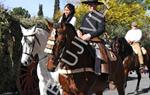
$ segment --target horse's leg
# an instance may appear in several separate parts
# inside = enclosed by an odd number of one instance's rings
[[[40,95],[45,95],[47,91],[46,91],[48,88],[47,89],[46,85],[48,82],[48,81],[52,80],[51,76],[46,67],[46,64],[48,59],[46,57],[44,61],[43,59],[40,64],[40,61],[37,66],[37,73],[39,80],[39,85]]]
[[[117,89],[118,93],[118,95],[125,95],[125,89],[124,84],[116,84]]]
[[[118,95],[125,95],[125,86],[124,86],[126,82],[125,75],[124,75],[125,73],[121,74],[120,76],[119,78],[118,76],[117,80],[115,80],[115,84],[118,92]],[[125,76],[121,76],[122,75],[123,75]]]
[[[99,91],[94,94],[95,95],[103,95],[103,91]]]
[[[62,94],[63,95],[69,95],[69,93],[65,92],[64,90]]]
[[[149,75],[149,81],[150,79],[150,66],[147,66],[148,70],[147,72]],[[149,83],[149,91],[150,89],[150,81]]]
[[[141,79],[141,73],[138,67],[136,70],[136,71],[138,78],[137,84],[136,87],[135,92],[138,92]]]
[[[38,64],[37,67],[37,74],[39,81],[39,85],[40,95],[44,95],[44,85],[45,87],[44,79],[41,73],[42,73],[40,68],[40,64]]]
[[[126,89],[127,83],[128,75],[129,71],[126,67],[124,70],[125,76],[125,81],[124,86]]]

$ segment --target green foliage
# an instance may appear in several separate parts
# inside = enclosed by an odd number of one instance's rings
[[[37,24],[42,24],[46,25],[48,23],[45,22],[45,18],[37,17],[33,17],[31,18],[21,18],[20,21],[23,26],[27,28],[29,28]]]
[[[86,14],[88,10],[88,6],[86,5],[81,4],[81,5],[76,6],[76,11],[75,15],[77,19],[76,26],[76,28],[79,28],[83,17],[85,14],[85,12]]]
[[[119,0],[111,0],[109,3],[110,8],[107,13],[106,16],[106,22],[107,20],[106,27],[106,32],[107,30],[112,37],[120,35],[118,36],[124,36],[126,33],[130,28],[130,23],[134,21],[136,21],[138,23],[140,30],[141,28],[143,32],[143,36],[142,43],[144,46],[148,46],[149,42],[148,39],[150,39],[150,35],[148,27],[150,22],[150,17],[146,16],[145,13],[146,15],[146,11],[144,7],[144,6],[139,3],[137,3],[133,2],[129,4],[127,3],[120,3],[116,2]]]
[[[62,15],[64,13],[59,10],[55,13],[55,16],[53,18],[54,22],[56,22],[57,23]]]
[[[141,27],[143,35],[143,37],[142,42],[141,42],[143,46],[148,47],[150,47],[150,41],[149,43],[150,39],[150,27],[149,29],[150,25],[149,22],[150,24],[150,17],[146,17],[142,20],[145,21],[144,25]]]
[[[14,9],[10,12],[11,14],[12,15],[19,16],[20,17],[29,18],[31,16],[27,10],[21,7],[15,7],[17,8],[12,8]]]
[[[3,7],[0,7],[0,76],[1,74],[0,81],[0,95],[3,91],[4,92],[10,91],[15,89],[16,85],[16,77],[14,77],[18,74],[16,74],[14,68],[13,70],[12,57],[11,55],[13,51],[13,41],[11,37],[12,37],[10,31],[9,32],[10,26],[9,28],[10,24],[9,21],[10,19],[14,19],[15,18],[11,18],[11,17]],[[17,55],[16,58],[17,60]]]
[[[145,14],[145,10],[144,9],[141,5],[137,3],[131,4],[121,3],[121,4],[116,2],[116,0],[111,0],[111,2],[109,2],[110,9],[108,11],[106,15],[106,20],[108,24],[123,24],[121,25],[128,24],[129,26],[130,22],[135,21],[139,22],[140,21],[142,20]]]
[[[5,9],[0,5],[0,76],[1,74],[0,81],[0,94],[3,93],[10,91],[16,91],[16,80],[18,76],[18,72],[20,64],[20,58],[22,53],[21,49],[22,50],[21,44],[22,34],[20,30],[20,23],[26,27],[27,28],[28,28],[36,24],[40,23],[44,24],[46,19],[38,17],[28,18],[25,16],[20,16],[20,14],[13,14],[12,16],[12,13],[14,13],[14,11],[10,12],[11,14],[11,15],[10,16],[9,12]]]
[[[54,12],[53,17],[54,22],[57,22],[59,18],[57,18],[61,16],[60,15],[61,13],[59,3],[61,2],[59,0],[55,0],[54,8]]]
[[[141,3],[145,0],[117,0],[118,2],[123,3],[129,3],[127,4],[138,2],[136,3]]]

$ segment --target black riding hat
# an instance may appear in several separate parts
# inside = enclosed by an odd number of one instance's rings
[[[98,5],[105,4],[102,2],[98,2],[98,0],[85,0],[87,1],[83,1],[80,3],[87,4],[94,4]]]

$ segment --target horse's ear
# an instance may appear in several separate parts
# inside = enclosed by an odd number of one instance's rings
[[[22,34],[24,30],[26,30],[21,24],[20,26]]]
[[[35,32],[34,29],[35,31],[36,26],[34,26],[30,29]]]
[[[49,30],[52,30],[53,26],[53,23],[46,19],[45,20]]]
[[[21,30],[24,30],[25,29],[21,24],[20,26]]]
[[[61,27],[63,30],[64,32],[66,29],[66,24],[65,23],[61,23]]]

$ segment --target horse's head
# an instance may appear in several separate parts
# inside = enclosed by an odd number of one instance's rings
[[[34,46],[35,44],[35,40],[33,39],[35,39],[34,35],[36,34],[35,30],[35,26],[33,27],[31,28],[33,29],[25,29],[25,28],[21,26],[21,28],[23,35],[21,42],[22,44],[22,50],[23,48],[22,55],[21,62],[23,65],[27,65],[31,64],[31,62],[33,58],[34,57],[32,53],[33,53]]]
[[[36,25],[37,26],[34,26],[30,29],[25,29],[22,25],[21,28],[23,36],[21,41],[22,47],[22,54],[21,63],[26,66],[31,64],[31,60],[32,61],[34,56],[37,54],[44,52],[44,49],[47,41],[48,35],[48,30],[46,30],[42,28],[40,28]]]
[[[120,52],[121,45],[119,41],[119,39],[120,38],[116,37],[112,39],[111,44],[111,48],[114,53],[119,54]]]
[[[47,66],[48,70],[53,71],[58,64],[60,62],[58,61],[61,53],[62,53],[63,48],[65,44],[66,34],[67,33],[65,24],[63,23],[58,23],[60,24],[55,24],[54,27],[55,28],[51,33],[51,34],[49,38],[49,43],[54,43],[54,44],[51,49],[51,52],[49,57]]]
[[[124,37],[119,37],[121,38],[118,37],[114,37],[116,38],[112,39],[111,46],[113,52],[118,55],[122,56],[124,58],[129,55],[133,53],[132,47],[130,45],[126,40]]]
[[[64,64],[60,66],[65,66],[70,69],[82,68],[89,67],[93,67],[94,65],[92,64],[94,60],[93,55],[90,53],[94,52],[91,46],[86,42],[77,37],[76,31],[74,27],[70,24],[66,23],[65,24],[61,23],[63,24],[58,25],[57,29],[56,27],[55,43],[52,50],[53,51],[52,54],[49,59],[48,65],[47,65],[49,70],[54,70],[53,68],[57,66],[59,62]]]
[[[57,66],[59,62],[59,61],[63,61],[61,60],[63,55],[65,55],[64,51],[65,53],[68,48],[69,51],[70,46],[74,46],[70,44],[73,43],[70,41],[74,41],[73,40],[76,35],[76,32],[74,27],[70,24],[65,24],[67,23],[63,24],[65,23],[61,23],[59,24],[58,24],[55,30],[56,30],[55,33],[55,43],[53,47],[51,56],[49,57],[49,61],[47,66],[49,70],[52,70],[52,68]]]

